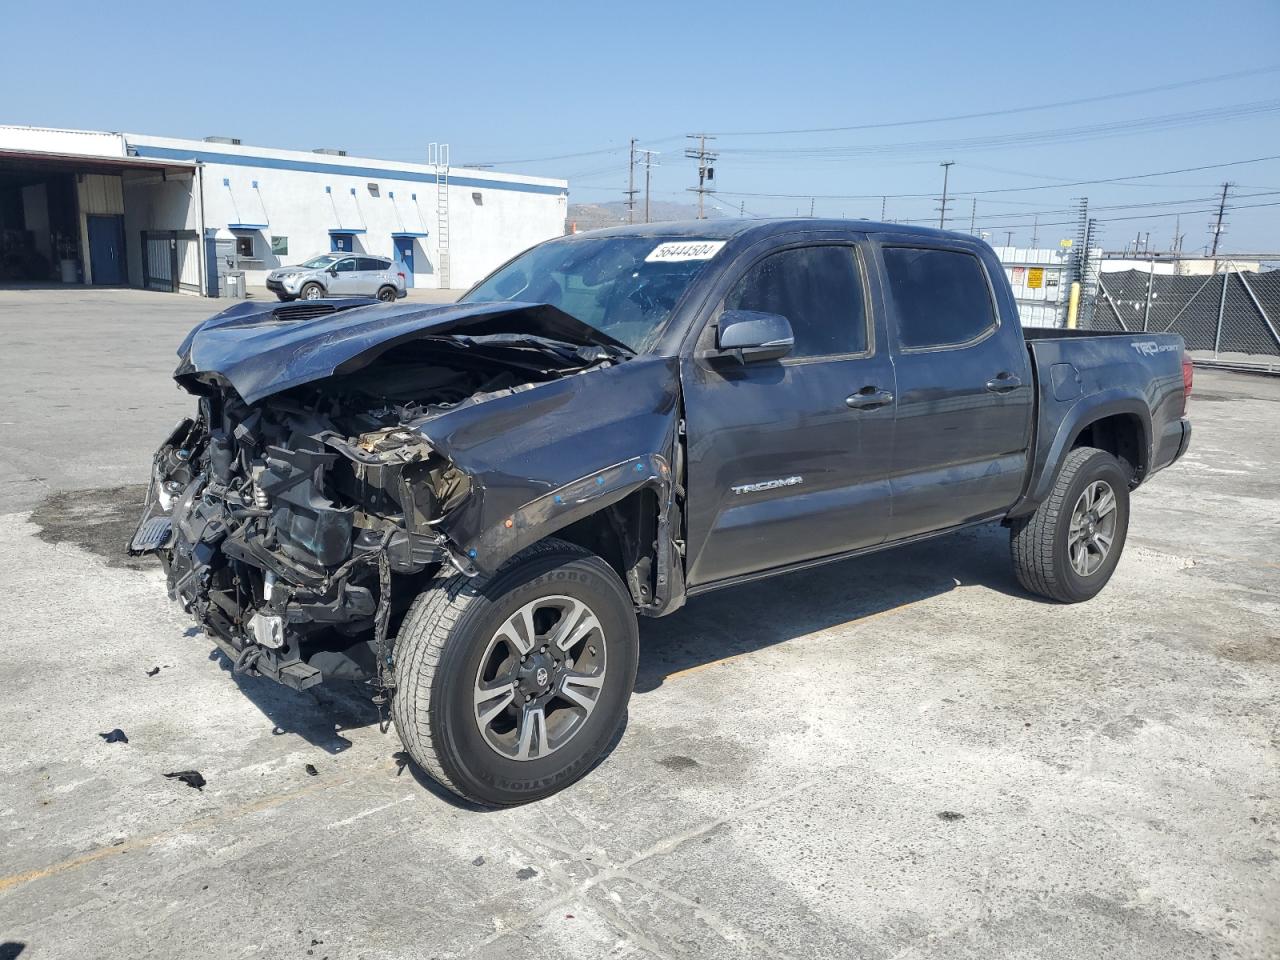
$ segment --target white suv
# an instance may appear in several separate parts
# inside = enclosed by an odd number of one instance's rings
[[[338,252],[315,256],[299,265],[279,268],[268,274],[265,286],[282,300],[306,299],[311,300],[334,297],[371,296],[387,303],[406,296],[406,267],[402,263],[383,257]]]

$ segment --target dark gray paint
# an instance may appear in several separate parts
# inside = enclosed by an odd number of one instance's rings
[[[1181,338],[1162,334],[1069,336],[1059,331],[1023,334],[1006,278],[991,249],[967,236],[884,224],[805,220],[700,222],[624,228],[594,233],[725,238],[716,260],[690,285],[650,354],[444,413],[418,427],[431,444],[472,477],[477,494],[450,517],[444,531],[477,568],[489,571],[520,549],[644,486],[652,486],[665,504],[673,491],[666,468],[677,468],[678,423],[684,419],[684,530],[669,530],[669,539],[686,541],[684,568],[691,590],[708,588],[986,519],[1034,510],[1079,431],[1101,415],[1136,415],[1143,428],[1142,479],[1184,451],[1189,429],[1182,417]],[[498,303],[436,308],[377,306],[307,322],[294,329],[230,311],[200,327],[184,344],[178,378],[189,386],[203,374],[223,376],[249,401],[365,363],[403,340],[455,332],[523,332],[614,348],[612,340],[548,305]],[[866,271],[871,347],[865,355],[741,364],[714,358],[714,327],[724,295],[748,266],[771,251],[812,241],[856,244]],[[1000,323],[991,336],[968,347],[904,355],[893,338],[893,313],[881,283],[877,245],[888,240],[972,251],[985,265]],[[736,495],[731,487],[794,476],[804,482]],[[676,588],[645,612],[660,613],[679,607],[684,593]],[[850,401],[863,390],[888,396],[890,401],[865,407]],[[1003,374],[1020,382],[1012,389],[993,392],[985,385]],[[1135,351],[1136,342],[1153,344],[1155,353]]]

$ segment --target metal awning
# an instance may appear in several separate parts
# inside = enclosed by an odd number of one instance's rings
[[[426,231],[419,232],[403,231],[390,233],[392,238],[423,238],[429,236]]]
[[[365,228],[331,228],[327,231],[329,235],[362,235],[366,233]]]
[[[254,231],[265,230],[270,225],[266,224],[244,223],[229,223],[227,226],[228,229],[234,231]]]
[[[0,149],[0,162],[15,162],[31,167],[70,172],[120,173],[129,170],[190,172],[199,165],[193,161],[147,159],[133,156],[121,157],[112,157],[83,154],[69,154],[22,150]]]

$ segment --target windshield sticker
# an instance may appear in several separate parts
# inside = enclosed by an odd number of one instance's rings
[[[709,260],[724,247],[727,241],[719,240],[701,240],[697,241],[687,241],[665,242],[659,245],[645,257],[645,263],[665,262],[676,262],[702,260]]]

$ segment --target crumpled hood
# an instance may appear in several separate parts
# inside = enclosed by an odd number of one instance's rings
[[[214,374],[229,382],[245,402],[251,404],[292,387],[361,368],[392,347],[415,339],[452,334],[529,334],[585,346],[593,345],[630,352],[626,346],[550,304],[515,302],[466,303],[446,305],[386,304],[363,298],[349,300],[279,305],[246,302],[232,307],[200,323],[188,334],[177,351],[180,361],[173,378],[191,391],[202,374]],[[335,306],[332,313],[310,316],[317,306]]]

